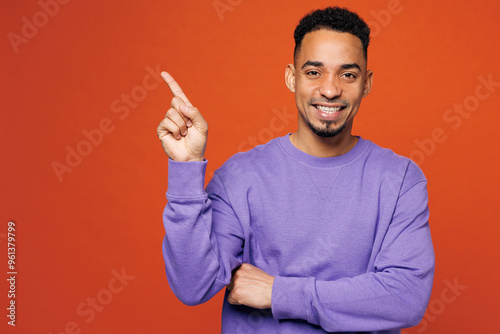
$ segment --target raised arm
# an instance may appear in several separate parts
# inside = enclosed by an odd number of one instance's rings
[[[163,218],[166,233],[163,243],[163,253],[168,281],[175,295],[186,305],[195,305],[207,301],[230,282],[232,270],[241,264],[243,241],[241,227],[227,199],[224,187],[216,174],[209,184],[211,197],[204,190],[204,179],[207,162],[204,158],[208,127],[200,112],[189,101],[176,81],[167,73],[163,71],[162,76],[172,91],[173,96],[170,108],[158,127],[157,132],[165,151],[169,157],[167,204],[164,211]],[[226,237],[218,237],[216,230]]]

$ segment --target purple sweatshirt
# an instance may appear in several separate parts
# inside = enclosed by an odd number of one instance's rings
[[[163,217],[166,235],[162,246],[168,281],[175,295],[186,305],[195,305],[207,301],[230,282],[232,270],[242,263],[250,263],[275,277],[272,293],[272,309],[262,310],[228,304],[225,297],[222,312],[222,333],[234,334],[261,333],[318,333],[333,332],[400,333],[399,329],[417,325],[423,317],[430,297],[434,271],[434,253],[429,229],[426,180],[418,166],[410,160],[361,138],[352,150],[338,157],[322,158],[309,155],[296,148],[287,135],[272,140],[247,152],[234,155],[218,169],[204,191],[204,177],[207,162],[178,162],[169,160],[167,203]]]

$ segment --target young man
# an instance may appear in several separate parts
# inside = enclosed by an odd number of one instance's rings
[[[369,41],[369,28],[357,15],[345,9],[335,7],[316,11],[303,18],[295,31],[294,63],[287,66],[285,76],[287,87],[294,93],[299,114],[297,131],[233,156],[216,172],[204,191],[204,175],[207,162],[204,158],[208,127],[200,112],[192,105],[172,77],[166,73],[161,74],[174,94],[170,109],[158,128],[158,135],[169,158],[168,203],[164,212],[165,235],[163,250],[168,280],[173,291],[182,302],[192,306],[206,301],[227,286],[222,315],[222,333],[310,333],[341,332],[400,333],[399,329],[417,325],[423,316],[430,297],[434,270],[434,256],[428,222],[426,179],[416,164],[351,133],[353,121],[362,100],[371,90],[372,72],[367,69],[367,49]]]

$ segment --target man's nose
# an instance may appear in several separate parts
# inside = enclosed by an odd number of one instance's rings
[[[341,88],[340,83],[336,77],[332,75],[333,76],[325,76],[322,80],[320,87],[319,86],[321,95],[325,97],[325,98],[332,99],[339,97],[340,97],[342,91]]]

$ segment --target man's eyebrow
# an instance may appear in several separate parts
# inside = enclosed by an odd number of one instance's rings
[[[308,66],[320,67],[324,67],[324,63],[320,61],[316,61],[308,60],[303,64],[302,69],[303,69]],[[354,68],[359,70],[360,71],[361,71],[361,67],[356,63],[351,63],[347,64],[340,65],[341,69],[350,69]]]
[[[344,69],[350,69],[355,68],[359,70],[360,72],[361,70],[360,66],[356,63],[351,63],[349,64],[345,64],[341,65],[341,68]]]
[[[303,64],[302,69],[303,69],[308,66],[320,67],[324,67],[324,66],[323,62],[319,61],[313,61],[309,60],[307,61]]]

